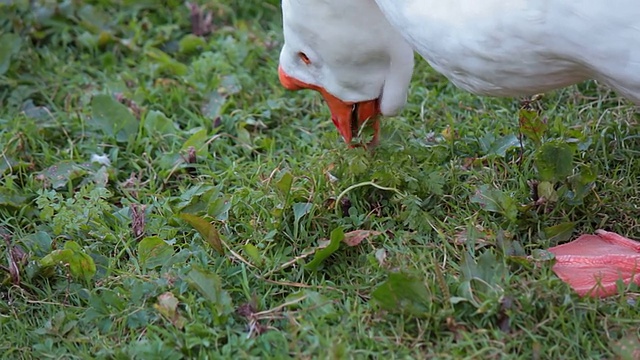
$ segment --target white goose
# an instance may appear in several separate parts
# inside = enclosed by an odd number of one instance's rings
[[[282,0],[285,43],[281,51],[279,72],[281,83],[290,90],[308,88],[320,91],[329,105],[334,123],[347,143],[351,142],[353,131],[365,121],[378,115],[395,115],[404,106],[413,69],[413,50],[421,54],[435,70],[443,74],[458,87],[479,95],[502,96],[530,95],[577,83],[592,78],[607,84],[621,94],[640,106],[640,0],[316,0]],[[378,123],[374,122],[375,131],[374,142],[378,139]]]

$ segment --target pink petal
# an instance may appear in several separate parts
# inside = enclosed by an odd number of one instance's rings
[[[623,237],[615,233],[597,230],[595,235],[583,235],[571,242],[554,247],[548,250],[556,255],[556,262],[552,269],[560,279],[569,284],[580,296],[589,295],[595,297],[604,297],[617,294],[617,281],[621,279],[627,286],[632,281],[640,286],[640,242]]]

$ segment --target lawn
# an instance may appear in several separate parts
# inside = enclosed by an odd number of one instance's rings
[[[204,7],[171,0],[161,9],[156,1],[15,1],[0,1],[0,352],[7,359],[109,359],[390,358],[514,358],[537,359],[580,358],[638,358],[640,316],[637,286],[620,286],[619,294],[605,299],[581,298],[553,274],[549,247],[602,228],[639,240],[640,120],[635,107],[593,81],[527,100],[477,97],[457,89],[419,60],[407,106],[399,117],[383,119],[381,145],[373,151],[345,147],[319,94],[308,91],[292,93],[279,86],[276,68],[282,42],[279,1],[208,1]]]

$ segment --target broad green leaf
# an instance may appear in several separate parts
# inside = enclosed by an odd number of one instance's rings
[[[640,339],[637,335],[635,331],[628,329],[622,333],[626,333],[623,337],[619,339],[616,337],[609,339],[609,347],[614,354],[616,355],[615,359],[626,360],[637,360],[640,356]]]
[[[504,195],[501,191],[491,188],[487,185],[482,185],[477,189],[475,193],[471,198],[471,202],[479,204],[484,210],[492,212],[501,212],[501,203],[504,197]]]
[[[84,5],[77,11],[77,15],[81,21],[84,28],[92,32],[96,33],[100,32],[101,29],[106,27],[106,24],[110,16],[101,10],[101,8],[90,5]]]
[[[224,248],[218,231],[215,226],[206,220],[202,218],[192,214],[182,213],[179,217],[190,224],[193,228],[197,230],[203,238],[206,241],[219,253],[222,255],[224,254]]]
[[[14,171],[18,169],[21,169],[28,166],[28,163],[19,162],[11,157],[6,155],[1,157],[0,158],[0,175],[2,175],[8,170],[12,170]]]
[[[500,282],[502,278],[507,274],[507,270],[503,262],[498,260],[492,251],[484,251],[477,259],[477,268],[476,268],[478,277],[482,279],[491,284],[495,284]]]
[[[491,299],[496,300],[503,292],[500,285],[507,274],[508,270],[503,262],[498,260],[491,251],[486,251],[477,258],[477,262],[471,254],[467,253],[464,254],[461,268],[462,272],[462,277],[458,289],[458,293],[459,297],[464,298],[477,307],[480,313],[486,310],[482,308],[487,299]]]
[[[324,318],[336,315],[336,309],[332,300],[321,294],[315,291],[306,289],[293,293],[286,297],[286,303],[291,304],[288,308],[297,309],[301,309],[305,311],[305,313],[312,315],[318,318]]]
[[[284,196],[288,196],[289,193],[291,189],[293,181],[293,176],[290,172],[286,171],[281,175],[280,179],[276,182],[276,186]]]
[[[184,54],[188,54],[193,53],[206,46],[206,41],[202,37],[192,34],[187,34],[180,40],[179,45],[179,49],[180,53]]]
[[[156,48],[146,48],[145,53],[149,58],[153,60],[159,65],[158,70],[164,73],[172,75],[181,76],[185,75],[188,71],[188,67],[176,60],[166,53]]]
[[[51,166],[43,171],[42,173],[46,179],[50,182],[51,186],[55,189],[57,189],[65,187],[69,181],[72,181],[79,178],[87,173],[87,171],[74,162],[70,161],[63,161]]]
[[[63,249],[55,250],[43,258],[39,262],[40,266],[45,267],[54,266],[61,263],[67,266],[71,275],[77,279],[81,279],[88,282],[92,279],[96,272],[96,267],[92,258],[82,250],[82,248],[75,241],[67,241]]]
[[[569,177],[569,182],[571,190],[566,193],[565,196],[568,200],[569,204],[574,205],[579,205],[587,194],[593,189],[595,180],[597,179],[597,172],[590,166],[586,166],[582,165],[577,174]]]
[[[225,197],[219,197],[209,203],[207,210],[207,214],[213,217],[218,220],[223,221],[228,220],[228,214],[232,204],[229,198]]]
[[[302,217],[310,212],[313,206],[313,203],[294,203],[292,209],[293,207],[294,218],[294,222],[297,223]]]
[[[12,33],[7,33],[0,35],[0,76],[6,73],[11,63],[11,58],[19,52],[21,44],[21,39],[19,35]]]
[[[384,309],[388,311],[402,313],[420,317],[427,316],[432,302],[432,297],[423,280],[415,276],[402,272],[389,273],[388,279],[376,288],[371,295],[373,300],[377,303]]]
[[[504,232],[501,230],[496,233],[496,243],[502,251],[504,255],[511,258],[516,257],[522,257],[526,256],[526,252],[520,241],[515,240],[505,236]]]
[[[77,278],[81,278],[88,282],[92,279],[96,272],[96,266],[93,259],[89,255],[84,252],[80,246],[75,241],[69,241],[65,244],[65,248],[70,249],[73,251],[72,261],[69,262],[69,269],[72,275]]]
[[[187,279],[189,283],[209,301],[215,303],[230,303],[231,301],[226,292],[222,288],[222,283],[218,275],[204,269],[194,267],[188,274]]]
[[[137,250],[138,252],[138,259],[141,265],[142,266],[148,269],[153,269],[161,266],[168,262],[174,253],[172,246],[168,244],[162,239],[156,236],[151,237],[146,237],[139,242]]]
[[[72,254],[72,250],[68,249],[59,249],[53,251],[39,260],[39,265],[45,267],[58,265],[60,262],[67,263],[64,260],[71,258]]]
[[[294,239],[297,239],[300,227],[299,223],[302,217],[309,213],[313,207],[313,203],[294,203],[292,209],[293,207],[294,219]]]
[[[94,34],[88,31],[84,31],[76,37],[76,42],[83,47],[87,48],[88,49],[93,49],[97,47],[99,42],[99,35]]]
[[[538,197],[546,199],[549,202],[557,202],[558,200],[558,194],[556,190],[554,188],[554,184],[550,182],[546,181],[541,181],[537,186]]]
[[[0,208],[3,207],[9,207],[18,208],[22,207],[26,203],[28,198],[24,196],[13,194],[3,194],[1,189],[0,191]]]
[[[491,188],[487,185],[482,185],[477,189],[475,194],[471,197],[470,202],[479,204],[483,210],[500,213],[512,221],[516,220],[518,211],[516,201],[510,196],[508,196],[500,190]]]
[[[330,243],[324,248],[320,249],[315,252],[314,257],[310,262],[306,264],[306,268],[313,271],[317,270],[320,264],[329,256],[337,250],[340,246],[340,244],[344,238],[344,233],[342,228],[338,227],[331,232],[330,239]]]
[[[21,242],[28,248],[30,252],[34,253],[37,257],[43,257],[51,251],[52,239],[48,233],[44,231],[38,231],[38,232],[30,234],[22,238]]]
[[[198,130],[189,137],[182,146],[181,150],[187,150],[191,147],[195,148],[197,155],[203,155],[203,151],[207,151],[204,147],[208,139],[208,136],[206,128],[203,128]]]
[[[175,123],[170,119],[162,112],[157,110],[151,110],[146,114],[144,122],[144,126],[147,131],[151,133],[159,133],[163,135],[171,134],[175,134],[177,130]]]
[[[255,264],[259,266],[263,263],[263,259],[258,248],[252,244],[248,243],[243,246],[245,252],[252,260]]]
[[[188,274],[186,279],[188,283],[200,293],[207,301],[211,302],[215,310],[214,317],[216,323],[221,323],[227,315],[228,315],[233,311],[231,298],[226,290],[224,290],[219,276],[214,273],[208,271],[200,268],[193,268]]]
[[[91,124],[102,131],[106,134],[115,138],[119,142],[126,142],[131,140],[137,134],[139,125],[138,121],[129,110],[127,107],[119,102],[110,95],[105,94],[101,94],[93,97],[91,102],[92,114]]]
[[[575,228],[576,222],[564,222],[566,223],[561,223],[544,229],[544,233],[547,238],[553,243],[560,243],[570,239],[572,235]]]
[[[218,91],[214,91],[209,94],[207,103],[203,107],[203,113],[207,118],[214,119],[218,118],[222,112],[222,109],[226,102],[227,96],[223,94]]]
[[[541,249],[534,249],[531,254],[531,258],[536,261],[550,261],[554,259],[555,258],[555,254],[547,250]]]
[[[543,144],[536,153],[535,159],[535,163],[541,180],[546,181],[558,181],[563,180],[573,172],[573,160],[574,148],[565,142],[559,141],[553,141]]]
[[[499,156],[504,157],[509,149],[519,146],[520,142],[518,138],[513,134],[509,134],[498,139],[492,143],[488,151],[488,155],[495,155]]]
[[[252,145],[251,134],[245,127],[239,126],[236,128],[236,137],[238,141],[238,143],[247,145],[251,146]]]
[[[233,95],[239,93],[242,89],[241,85],[236,75],[230,74],[232,75],[227,75],[222,77],[220,85],[218,90],[226,95]]]

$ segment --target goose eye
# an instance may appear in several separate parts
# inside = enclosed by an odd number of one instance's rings
[[[311,61],[305,53],[301,52],[299,52],[298,55],[302,62],[308,65],[312,62]]]

